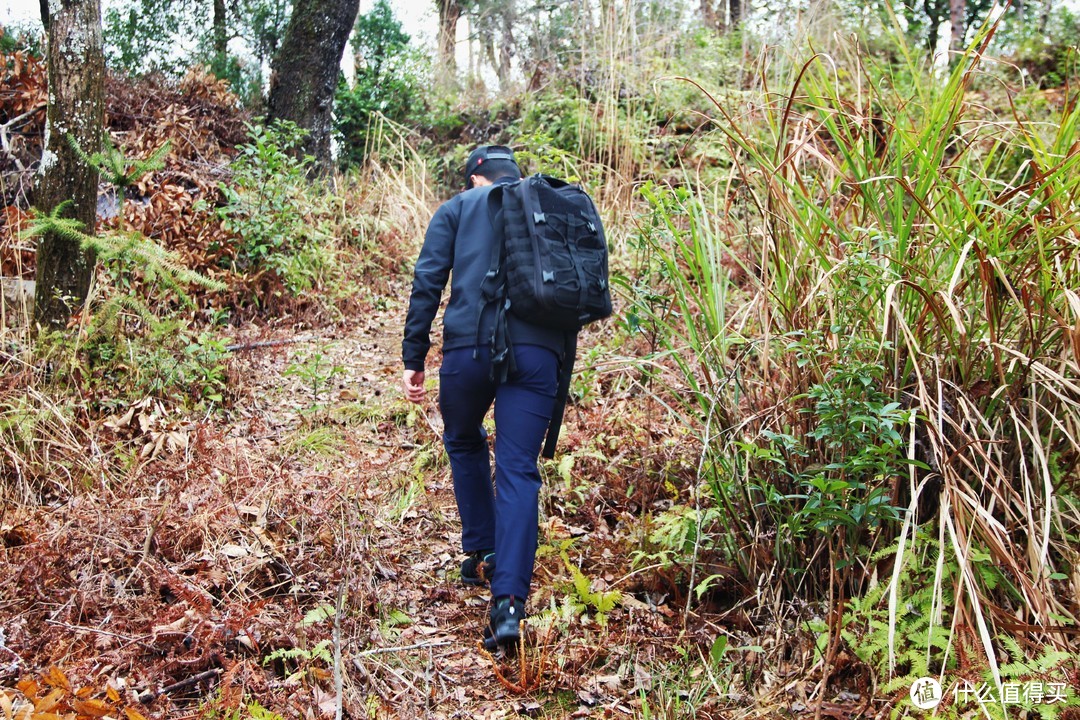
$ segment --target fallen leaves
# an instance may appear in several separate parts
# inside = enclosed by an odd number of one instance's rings
[[[120,436],[129,439],[141,439],[143,443],[139,452],[139,457],[144,460],[152,459],[165,452],[170,454],[187,450],[189,443],[189,432],[186,424],[177,417],[172,417],[161,401],[148,397],[129,405],[124,412],[115,414],[105,419],[102,423],[103,427],[110,429]]]
[[[320,717],[341,701],[348,715],[396,718],[511,717],[534,714],[555,694],[567,699],[564,717],[627,717],[637,694],[667,681],[658,668],[671,661],[679,619],[660,593],[631,586],[647,574],[631,573],[618,542],[632,520],[625,512],[630,476],[640,499],[649,469],[611,468],[584,453],[571,474],[573,484],[603,490],[571,497],[557,477],[544,510],[541,544],[570,547],[593,592],[621,591],[624,599],[603,628],[574,611],[559,615],[573,584],[557,552],[541,557],[530,605],[539,629],[550,607],[554,623],[537,632],[549,637],[526,651],[526,669],[498,658],[498,669],[512,686],[531,692],[522,697],[498,682],[491,662],[475,649],[491,595],[459,586],[460,534],[450,477],[433,428],[418,413],[410,425],[396,394],[397,374],[387,371],[399,343],[391,321],[381,331],[375,317],[325,351],[325,337],[276,345],[243,356],[252,401],[230,411],[236,415],[189,425],[151,398],[117,408],[97,429],[128,448],[132,465],[123,482],[82,492],[50,512],[0,517],[8,536],[33,546],[8,547],[0,556],[0,573],[18,574],[28,598],[0,611],[24,668],[39,669],[61,656],[72,679],[130,677],[129,684],[76,697],[66,690],[56,693],[49,713],[66,720],[96,717],[135,720],[126,710],[158,717],[185,717],[231,693],[222,710],[253,701],[286,717]],[[332,406],[309,412],[313,399],[304,384],[281,370],[316,346],[345,369],[326,398],[348,388],[364,401],[352,415]],[[346,681],[339,698],[326,659],[306,660],[302,676],[290,684],[297,660],[261,662],[278,650],[311,651],[330,640],[339,623]],[[291,455],[282,448],[291,431],[325,426],[339,432],[341,453]],[[32,716],[35,707],[17,688],[6,695],[14,720],[53,720]],[[570,421],[583,437],[605,419],[581,413]],[[156,440],[169,431],[188,434],[184,452]],[[343,580],[347,585],[342,614],[328,614]],[[138,686],[151,706],[126,705]],[[38,678],[38,701],[57,690]],[[42,608],[60,609],[55,625],[46,622]]]
[[[94,720],[98,718],[116,718],[122,715],[129,720],[146,720],[139,710],[124,702],[119,690],[111,684],[106,684],[104,691],[88,686],[75,689],[65,674],[57,667],[51,666],[38,678],[26,678],[18,682],[14,689],[0,688],[0,720]]]

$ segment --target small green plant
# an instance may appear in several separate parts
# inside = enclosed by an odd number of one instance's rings
[[[961,575],[955,559],[939,557],[944,550],[937,538],[918,530],[903,558],[896,555],[897,546],[882,549],[871,558],[874,563],[891,558],[902,564],[894,570],[892,581],[876,584],[864,594],[848,600],[843,617],[841,637],[850,649],[873,670],[875,696],[895,698],[894,718],[911,707],[906,690],[922,677],[940,678],[946,696],[936,712],[944,718],[969,717],[973,711],[984,717],[1005,720],[1026,711],[1047,719],[1060,717],[1065,709],[1080,704],[1074,691],[1057,703],[1039,703],[1018,690],[1028,683],[1067,685],[1070,674],[1080,670],[1075,655],[1049,646],[1025,652],[1013,637],[998,636],[994,655],[1009,658],[995,672],[972,628],[955,625],[955,589]],[[819,658],[825,655],[829,642],[829,626],[822,619],[806,622],[803,628],[812,635]],[[994,571],[991,563],[979,562],[975,573],[987,577]],[[986,698],[1002,699],[1002,692],[1010,693],[1006,705]]]
[[[331,363],[325,352],[329,348],[324,348],[305,355],[302,361],[294,361],[287,366],[283,374],[287,376],[297,376],[307,383],[311,390],[314,404],[318,404],[320,391],[330,385],[334,377],[344,372],[343,366]]]
[[[314,427],[302,427],[293,433],[284,444],[284,452],[289,455],[306,454],[312,454],[327,457],[341,456],[343,440],[340,431],[335,427],[324,425],[318,425]]]
[[[716,525],[722,516],[716,507],[696,508],[676,503],[669,509],[651,519],[647,526],[648,530],[642,548],[631,553],[632,564],[636,567],[653,566],[665,571],[677,571],[686,573],[702,550],[713,550],[717,543]],[[695,583],[694,592],[699,599],[721,576],[712,575]]]
[[[424,494],[424,484],[422,476],[412,475],[394,494],[394,499],[390,511],[390,517],[400,524],[410,516],[415,517],[414,507]]]
[[[553,464],[556,476],[563,481],[563,490],[559,493],[559,497],[572,511],[585,503],[589,489],[588,483],[581,478],[579,473],[575,473],[575,467],[584,460],[591,459],[607,464],[608,459],[599,449],[601,438],[596,438],[593,442],[565,454],[560,457],[557,463],[545,463],[545,470],[549,469]]]
[[[70,145],[83,161],[99,170],[102,181],[111,185],[116,189],[117,199],[118,226],[122,234],[125,228],[124,207],[127,190],[140,180],[146,173],[158,170],[164,167],[164,160],[171,148],[171,143],[166,142],[145,158],[132,160],[127,158],[120,149],[113,144],[110,134],[106,132],[102,138],[102,150],[87,156],[71,135],[67,136]]]
[[[240,239],[231,260],[234,270],[255,274],[262,270],[272,270],[284,283],[288,291],[294,295],[317,286],[334,260],[327,235],[319,226],[320,196],[309,180],[308,175],[313,159],[309,157],[297,158],[295,154],[302,145],[306,132],[292,122],[279,120],[268,125],[248,124],[248,142],[240,146],[238,155],[231,167],[233,174],[231,182],[218,184],[225,203],[216,211],[224,227]]]
[[[600,359],[610,354],[610,351],[601,344],[596,344],[584,351],[583,356],[576,365],[570,389],[570,395],[575,404],[587,406],[593,403],[601,393],[599,382],[600,373],[597,366]]]
[[[224,398],[224,393],[227,388],[226,362],[231,355],[224,340],[214,337],[206,332],[200,332],[198,336],[183,348],[183,362],[189,370],[188,374],[192,381],[191,385],[195,388],[203,401],[217,405],[222,405]]]
[[[312,648],[280,648],[267,655],[263,660],[264,666],[276,661],[281,661],[287,669],[291,666],[294,668],[286,678],[287,683],[296,682],[303,678],[312,668],[316,661],[320,661],[329,665],[333,663],[332,642],[329,638],[318,641]]]
[[[301,647],[279,648],[265,656],[261,662],[265,666],[279,660],[289,673],[286,679],[287,683],[300,681],[313,670],[318,662],[333,665],[334,659],[332,639],[324,638],[310,648]],[[338,612],[331,604],[322,604],[308,611],[297,624],[298,629],[304,630],[333,620]]]
[[[659,720],[679,720],[715,716],[705,708],[728,695],[731,682],[731,669],[737,662],[724,660],[736,650],[727,648],[727,636],[721,635],[715,640],[709,657],[695,657],[694,651],[678,645],[675,650],[680,657],[677,661],[649,669],[649,678],[644,687],[639,687],[638,693],[641,704],[641,718],[655,718]]]
[[[414,620],[403,610],[396,608],[392,608],[380,607],[380,611],[381,619],[379,623],[379,629],[384,638],[391,640],[397,638],[401,633],[404,628],[414,624]]]
[[[336,614],[336,608],[332,605],[324,603],[308,611],[303,618],[298,624],[301,627],[306,628],[323,622],[332,620]]]
[[[250,701],[246,706],[248,714],[252,720],[284,720],[282,715],[278,713],[265,708],[261,704],[256,701]]]
[[[561,559],[571,576],[574,595],[579,613],[587,612],[591,608],[594,612],[595,621],[602,627],[606,626],[608,613],[618,606],[622,599],[622,593],[616,590],[605,591],[592,589],[592,581],[575,565],[570,561],[565,544],[559,551]]]

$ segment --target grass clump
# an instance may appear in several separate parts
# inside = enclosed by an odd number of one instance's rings
[[[950,74],[940,81],[924,70],[898,37],[901,65],[881,67],[855,50],[846,56],[813,55],[794,68],[782,91],[762,92],[749,113],[717,99],[713,121],[735,162],[725,184],[708,187],[689,174],[686,189],[641,188],[650,208],[639,224],[639,243],[648,250],[643,270],[626,288],[639,329],[659,328],[663,355],[688,388],[679,407],[684,420],[699,429],[703,490],[732,521],[716,544],[753,584],[774,577],[780,595],[842,602],[877,580],[897,584],[915,527],[937,528],[950,577],[940,562],[928,570],[935,587],[950,581],[956,594],[941,621],[967,631],[999,685],[998,636],[1017,617],[1032,631],[1078,621],[1080,606],[1059,594],[1052,579],[1078,562],[1070,541],[1078,532],[1076,464],[1080,407],[1075,398],[1080,358],[1074,339],[1080,305],[1072,288],[1080,257],[1076,134],[1080,108],[1066,104],[1041,121],[974,105],[971,98],[994,27],[987,27]],[[873,550],[892,545],[887,580]],[[996,582],[976,569],[982,558],[1002,569]],[[837,648],[838,624],[832,619],[826,668]],[[1042,636],[1052,647],[1069,647],[1068,637],[1051,632]]]

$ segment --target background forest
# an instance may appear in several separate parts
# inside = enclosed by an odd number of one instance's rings
[[[1080,9],[1063,2],[775,0],[435,0],[431,47],[410,37],[386,0],[361,9],[358,0],[69,1],[42,22],[0,29],[0,458],[0,714],[3,718],[564,717],[1080,717],[1080,105],[1077,92]],[[458,529],[436,407],[406,404],[396,386],[411,263],[435,206],[462,189],[465,156],[484,142],[513,145],[526,169],[579,181],[598,202],[607,231],[617,292],[615,317],[584,331],[559,456],[544,465],[540,548],[527,647],[517,658],[488,655],[475,646],[486,595],[458,585]]]

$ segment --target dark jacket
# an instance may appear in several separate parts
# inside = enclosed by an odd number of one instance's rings
[[[488,197],[493,185],[467,190],[441,205],[431,219],[415,269],[402,347],[403,362],[406,369],[422,371],[430,345],[430,328],[438,309],[443,291],[449,278],[451,285],[450,299],[443,315],[443,350],[465,347],[488,346],[494,329],[495,306],[484,301],[482,289],[484,278],[491,266],[492,252],[496,239],[488,207]],[[562,358],[565,341],[563,332],[533,325],[508,314],[508,333],[512,344],[539,345],[553,350]],[[496,185],[514,181],[509,178],[497,180]]]

